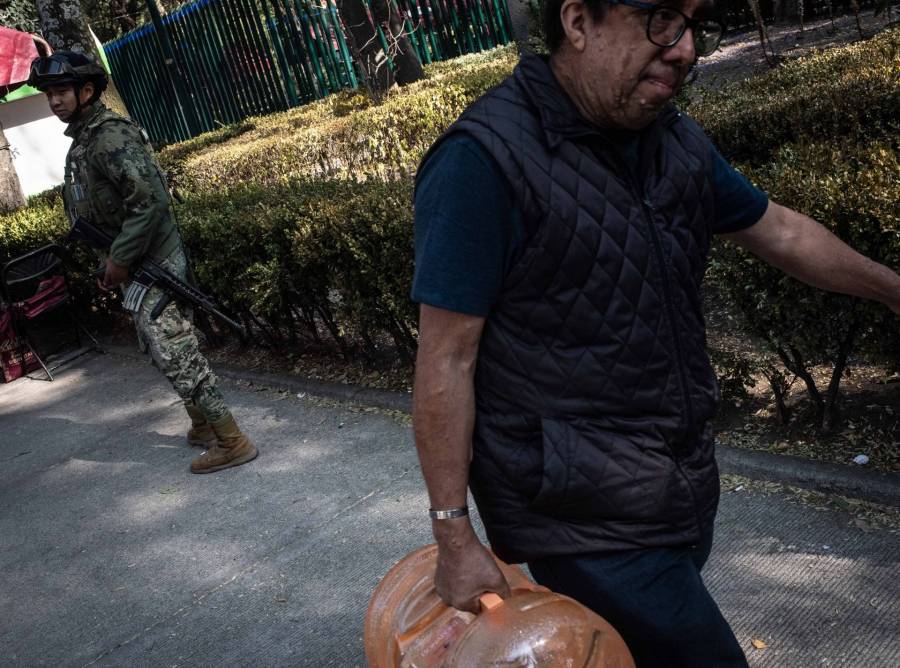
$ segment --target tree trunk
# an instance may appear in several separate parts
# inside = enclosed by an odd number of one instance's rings
[[[115,22],[123,35],[137,27],[137,20],[135,14],[135,4],[134,0],[114,0],[113,5],[113,10],[115,14]]]
[[[396,81],[399,85],[405,85],[424,78],[424,72],[418,56],[407,34],[403,20],[392,0],[374,0],[372,5],[373,17],[376,23],[380,25],[387,40],[391,58],[393,62]]]
[[[16,210],[25,206],[27,202],[22,190],[17,173],[14,166],[11,148],[6,139],[1,125],[0,127],[0,212],[8,212]]]
[[[91,37],[78,0],[35,0],[36,7],[43,36],[50,44],[54,50],[65,50],[91,54],[97,56],[93,41]]]
[[[857,0],[849,0],[854,13],[857,29],[860,36],[860,39],[864,39],[865,37],[861,24],[860,17],[860,7]]]
[[[100,59],[78,0],[35,0],[42,35],[55,51],[62,50],[90,54],[100,63]],[[110,76],[109,88],[100,98],[110,109],[124,115],[128,115],[127,109]]]
[[[783,372],[774,364],[769,364],[764,368],[763,372],[770,385],[775,401],[777,411],[781,424],[787,425],[790,419],[790,411],[786,404],[787,395],[792,383],[789,383],[787,378]]]
[[[809,370],[803,357],[797,349],[790,345],[785,348],[776,346],[776,353],[786,368],[801,380],[806,385],[807,393],[813,404],[819,429],[824,425],[826,407],[824,398],[816,385],[815,380]]]
[[[859,330],[859,323],[854,314],[846,336],[841,342],[839,346],[832,374],[826,394],[826,402],[823,426],[826,433],[833,431],[839,420],[839,393],[840,383],[845,371],[850,353],[856,341],[856,337]]]
[[[387,56],[379,40],[363,0],[336,0],[340,17],[347,31],[348,45],[360,71],[360,76],[372,98],[379,102],[394,83],[394,77],[389,65]]]
[[[516,43],[519,54],[527,53],[532,51],[529,42],[529,26],[530,18],[528,6],[528,0],[508,0],[508,4],[511,26],[512,38]]]
[[[424,73],[420,60],[406,32],[403,19],[391,0],[374,0],[371,17],[363,0],[337,0],[337,6],[342,21],[347,31],[348,45],[357,64],[366,88],[375,100],[380,101],[395,83],[405,85],[423,78]],[[387,46],[387,52],[375,26],[380,24]],[[393,70],[389,64],[393,61]]]
[[[758,0],[747,0],[753,14],[759,34],[760,43],[767,63],[771,67],[777,65],[778,58],[770,42],[764,20],[761,13]]]

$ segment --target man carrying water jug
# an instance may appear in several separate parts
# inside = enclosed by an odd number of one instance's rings
[[[880,301],[900,313],[900,276],[855,252],[813,220],[771,201],[724,161],[699,127],[669,104],[697,59],[715,52],[724,31],[710,1],[644,2],[637,0],[546,0],[544,22],[550,57],[524,56],[510,78],[475,102],[431,149],[418,172],[415,203],[416,265],[412,294],[421,307],[413,424],[439,551],[436,588],[447,604],[474,611],[483,592],[509,593],[505,580],[474,532],[466,509],[467,485],[472,490],[492,548],[506,562],[526,562],[537,582],[586,604],[618,628],[640,667],[747,666],[743,651],[699,575],[710,549],[720,489],[710,422],[718,400],[717,382],[706,353],[700,287],[712,234],[719,234],[786,272],[816,287]]]

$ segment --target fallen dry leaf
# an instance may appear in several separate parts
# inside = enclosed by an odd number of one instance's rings
[[[766,649],[767,645],[762,639],[758,638],[752,638],[751,643],[755,649]]]
[[[874,527],[863,519],[859,518],[855,518],[851,523],[852,525],[866,533],[871,533],[874,529]]]

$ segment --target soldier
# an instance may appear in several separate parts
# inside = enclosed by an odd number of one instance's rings
[[[190,464],[192,473],[208,473],[250,462],[259,452],[237,425],[216,384],[216,378],[204,356],[200,353],[189,307],[172,299],[155,319],[151,315],[159,301],[171,299],[156,285],[147,290],[128,279],[145,259],[152,259],[183,280],[189,276],[186,255],[176,226],[165,176],[156,160],[145,132],[135,123],[107,109],[99,99],[108,82],[104,69],[85,54],[61,51],[33,61],[28,84],[45,93],[52,112],[68,126],[64,133],[73,140],[67,156],[63,194],[67,214],[72,222],[83,216],[115,238],[109,249],[100,253],[105,265],[105,275],[97,284],[107,292],[120,286],[130,298],[123,300],[131,308],[140,339],[147,344],[155,365],[165,374],[184,403],[192,424],[187,436],[188,444],[208,448]]]

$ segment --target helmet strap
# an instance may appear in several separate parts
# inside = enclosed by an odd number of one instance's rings
[[[80,99],[80,94],[83,88],[84,84],[83,82],[76,82],[74,85],[74,91],[76,99],[77,105],[75,110],[76,116],[80,118],[83,109],[87,108],[91,104],[90,102],[82,103]]]

